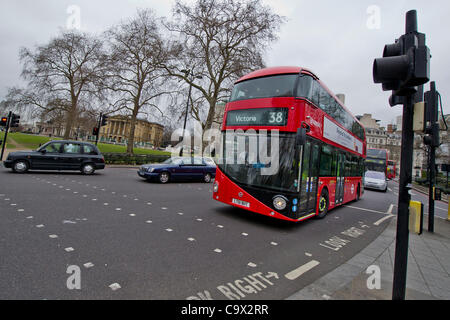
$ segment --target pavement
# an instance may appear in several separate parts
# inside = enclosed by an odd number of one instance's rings
[[[391,300],[392,295],[396,229],[397,219],[392,219],[385,231],[374,241],[359,253],[345,263],[288,298],[288,300]],[[423,234],[421,235],[410,233],[409,238],[409,247],[406,292],[406,300],[450,300],[450,221],[435,218],[435,233],[429,233],[425,222]],[[380,272],[380,284],[379,288],[373,288],[374,281],[372,276],[374,272],[373,266],[378,267]]]

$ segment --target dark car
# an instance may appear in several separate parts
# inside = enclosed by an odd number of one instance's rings
[[[89,143],[76,141],[54,140],[43,145],[34,151],[25,151],[13,152],[9,154],[4,164],[6,168],[10,168],[15,172],[20,173],[24,173],[31,169],[42,170],[78,170],[87,175],[93,174],[97,170],[105,168],[105,162],[103,156],[95,145]]]
[[[173,157],[160,164],[150,164],[141,166],[138,172],[139,176],[148,180],[158,181],[162,183],[166,183],[170,181],[193,180],[202,181],[209,184],[215,176],[216,172],[216,166],[213,160],[209,158],[193,157]]]

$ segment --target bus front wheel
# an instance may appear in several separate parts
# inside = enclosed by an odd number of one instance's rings
[[[316,217],[319,219],[323,219],[327,214],[329,206],[329,198],[328,191],[326,190],[322,190],[322,192],[320,196],[319,203],[318,213]]]

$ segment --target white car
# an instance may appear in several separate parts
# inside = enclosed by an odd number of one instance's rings
[[[386,177],[384,172],[370,171],[366,171],[365,175],[364,184],[364,188],[369,189],[373,189],[380,190],[386,192],[388,187],[388,185]]]

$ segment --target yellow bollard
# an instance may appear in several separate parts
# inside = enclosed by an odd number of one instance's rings
[[[409,231],[417,234],[420,235],[422,234],[423,226],[423,207],[424,209],[423,203],[416,201],[410,201],[409,212]]]
[[[447,196],[448,202],[448,216],[447,220],[450,221],[450,195]]]

